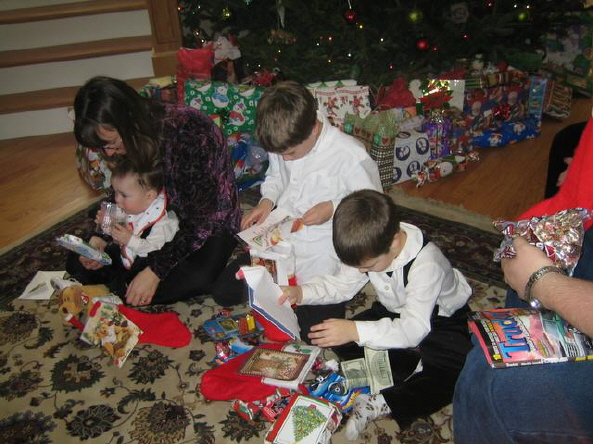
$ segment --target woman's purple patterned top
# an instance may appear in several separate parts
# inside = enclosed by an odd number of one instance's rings
[[[240,225],[240,212],[237,187],[226,141],[221,132],[211,119],[199,111],[188,106],[167,104],[161,149],[165,179],[165,189],[168,202],[168,209],[174,210],[180,221],[179,230],[172,241],[164,245],[161,250],[149,253],[150,267],[161,280],[185,257],[202,246],[210,236],[222,233],[237,233]]]

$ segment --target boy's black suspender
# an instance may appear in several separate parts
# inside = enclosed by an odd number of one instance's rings
[[[411,267],[418,256],[422,250],[430,241],[430,239],[426,236],[424,236],[422,246],[416,257],[415,257],[403,267],[403,279],[404,287],[406,287],[408,283],[408,274]]]

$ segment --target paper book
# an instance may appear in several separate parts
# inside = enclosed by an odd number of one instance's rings
[[[78,237],[69,234],[65,234],[55,239],[59,244],[64,247],[83,256],[97,261],[104,265],[110,265],[112,261],[108,254],[102,251],[96,249]]]
[[[469,320],[469,326],[479,340],[480,344],[491,367],[500,368],[537,364],[573,361],[593,360],[593,345],[591,339],[569,324],[554,312],[544,310],[511,308],[471,312]]]
[[[292,397],[280,416],[276,420],[270,430],[265,437],[265,443],[272,444],[310,444],[329,443],[332,434],[340,423],[341,415],[338,408],[328,401],[296,393]]]
[[[282,289],[274,282],[272,277],[265,267],[258,266],[254,267],[241,267],[241,271],[248,285],[249,301],[250,307],[293,339],[300,340],[300,330],[297,317],[289,302],[285,301],[281,306],[278,302],[279,297],[283,294]]]
[[[286,212],[279,208],[275,208],[269,215],[264,222],[252,226],[245,230],[238,233],[238,236],[251,248],[261,251],[265,251],[278,244],[281,240],[286,239],[290,233],[297,231],[303,227],[302,219],[292,217]]]
[[[249,358],[244,362],[238,373],[256,376],[260,376],[262,383],[287,388],[293,390],[298,390],[300,384],[304,382],[316,359],[320,352],[320,348],[315,346],[310,346],[304,343],[293,343],[285,345],[281,350],[274,350],[263,347],[256,347]]]
[[[102,346],[107,353],[112,357],[115,364],[121,368],[129,354],[137,343],[141,334],[143,333],[139,327],[123,315],[119,310],[117,305],[101,302],[97,302],[93,307],[80,338],[82,340],[90,344]]]
[[[308,360],[309,356],[305,354],[274,350],[264,348],[256,348],[240,369],[239,372],[243,374],[268,378],[284,381],[291,381],[297,379]]]

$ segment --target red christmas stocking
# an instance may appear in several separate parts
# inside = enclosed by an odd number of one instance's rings
[[[178,315],[172,312],[162,313],[145,313],[131,308],[124,305],[118,305],[119,311],[127,318],[139,327],[144,332],[139,338],[139,343],[144,343],[172,347],[182,347],[188,345],[191,340],[191,333],[188,327],[180,321]]]

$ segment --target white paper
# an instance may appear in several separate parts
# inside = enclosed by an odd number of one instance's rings
[[[239,237],[248,244],[249,247],[263,252],[276,245],[288,236],[291,232],[299,229],[302,222],[298,219],[291,216],[285,211],[279,208],[275,208],[268,216],[264,222],[252,226],[238,233]]]
[[[38,271],[18,299],[37,300],[49,300],[54,291],[50,281],[50,280],[55,277],[62,279],[65,275],[65,271]]]
[[[274,282],[272,277],[265,267],[260,266],[252,267],[244,267],[240,269],[243,274],[249,289],[249,305],[260,314],[294,339],[300,340],[300,330],[297,318],[288,300],[281,305],[277,303],[279,298],[283,293],[281,287]]]

